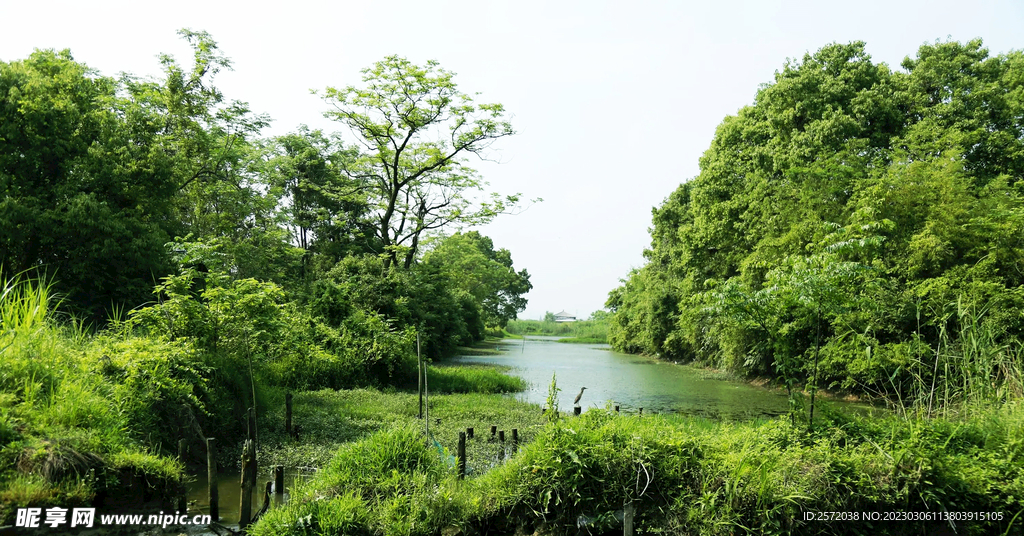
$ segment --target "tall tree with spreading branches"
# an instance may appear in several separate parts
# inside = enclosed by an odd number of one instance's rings
[[[374,211],[375,229],[386,253],[386,267],[400,262],[408,269],[414,259],[424,233],[444,228],[487,223],[499,214],[514,211],[520,200],[520,194],[502,196],[491,191],[481,200],[474,194],[483,193],[488,185],[475,170],[465,164],[470,154],[486,160],[493,141],[515,133],[501,104],[475,104],[471,96],[459,91],[453,81],[454,74],[441,68],[436,61],[428,61],[424,68],[398,56],[390,56],[363,71],[363,87],[327,88],[322,97],[333,107],[324,115],[347,126],[361,144],[360,155],[344,165],[344,172],[359,183],[348,195],[365,197]]]

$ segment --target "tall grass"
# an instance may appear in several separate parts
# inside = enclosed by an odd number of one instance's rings
[[[174,379],[159,376],[137,358],[129,366],[139,374],[114,374],[123,358],[100,339],[87,337],[78,323],[56,321],[53,314],[57,302],[49,285],[18,277],[0,279],[0,421],[0,524],[10,523],[16,507],[54,505],[63,507],[88,503],[96,492],[124,493],[118,480],[127,475],[144,475],[148,486],[169,493],[178,488],[182,468],[176,461],[153,455],[139,434],[148,428],[132,421],[134,416],[151,412],[154,407],[171,401],[160,397],[166,390],[153,384],[169,386]],[[133,375],[140,380],[134,386],[127,385]],[[112,382],[108,375],[116,375],[120,380]],[[147,431],[161,430],[150,424]],[[167,352],[157,351],[164,360]]]
[[[928,416],[951,416],[994,405],[998,406],[1014,400],[1024,400],[1024,346],[1019,340],[1003,337],[986,318],[989,309],[959,300],[955,311],[939,322],[938,340],[934,347],[927,346],[916,337],[899,348],[905,356],[900,360],[908,364],[894,371],[889,381],[891,389],[887,394],[894,399],[897,411],[903,414],[918,413]],[[904,376],[909,378],[909,386],[896,385],[895,377]]]
[[[511,393],[525,390],[529,385],[519,377],[510,376],[502,373],[509,368],[489,365],[460,365],[458,366],[429,366],[428,371],[430,388],[432,392],[441,393]]]
[[[803,512],[1003,512],[1002,520],[956,522],[957,534],[1016,534],[1022,526],[1011,518],[1024,507],[1024,431],[1024,408],[1009,405],[962,421],[822,416],[831,425],[810,436],[784,419],[746,423],[725,423],[675,417],[614,415],[611,411],[592,410],[577,418],[563,418],[540,427],[531,441],[490,471],[459,481],[450,465],[424,442],[415,429],[402,425],[377,432],[342,448],[318,477],[297,490],[291,503],[269,515],[250,532],[255,535],[328,534],[389,534],[488,533],[599,534],[620,530],[624,504],[633,503],[638,514],[635,523],[640,532],[715,535],[750,534],[819,534],[823,535],[922,534],[949,527],[947,522],[826,522],[805,520]]]

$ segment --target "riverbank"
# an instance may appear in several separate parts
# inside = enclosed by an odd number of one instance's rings
[[[621,526],[625,504],[633,504],[637,530],[708,535],[734,534],[738,530],[762,534],[916,534],[951,526],[937,517],[946,512],[988,516],[992,519],[953,522],[959,534],[1013,534],[1020,526],[1024,497],[1024,410],[1019,406],[980,410],[967,420],[868,418],[824,414],[814,432],[790,425],[786,419],[730,422],[667,415],[637,416],[596,409],[528,427],[518,451],[492,457],[483,471],[473,461],[488,455],[470,449],[469,464],[477,469],[461,480],[451,459],[423,437],[423,429],[406,409],[410,401],[406,395],[362,392],[336,395],[341,399],[400,405],[401,409],[382,412],[403,417],[340,448],[319,475],[292,492],[292,502],[272,512],[250,531],[257,536],[304,534],[464,534],[497,533],[576,534],[582,527],[594,534]],[[503,420],[507,426],[538,415],[527,407],[488,394],[470,399],[450,398],[433,410],[449,427],[435,429],[445,437],[479,420]],[[851,518],[843,522],[815,519],[823,512],[843,512]],[[887,511],[933,519],[885,521]],[[479,433],[467,446],[490,445]]]

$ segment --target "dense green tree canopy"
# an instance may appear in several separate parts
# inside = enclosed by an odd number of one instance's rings
[[[525,269],[518,272],[514,270],[510,252],[504,248],[495,251],[491,239],[474,231],[466,233],[458,233],[445,239],[425,255],[424,262],[447,274],[460,288],[474,297],[480,305],[487,325],[504,328],[510,320],[514,320],[519,312],[524,310],[527,302],[524,296],[532,287],[529,281],[530,276]]]
[[[79,311],[94,312],[115,303],[136,305],[148,296],[154,280],[167,272],[169,265],[163,245],[178,227],[171,217],[172,199],[177,189],[173,158],[159,141],[160,133],[153,111],[133,97],[122,95],[118,81],[100,76],[72,58],[70,52],[37,51],[25,60],[0,64],[0,230],[0,261],[8,273],[36,269],[57,281],[57,287]]]
[[[680,185],[653,214],[652,245],[645,253],[648,263],[611,294],[607,305],[616,312],[612,340],[616,347],[631,351],[698,359],[761,373],[777,373],[784,355],[797,359],[794,374],[807,373],[821,314],[826,373],[834,384],[865,389],[875,379],[901,369],[899,354],[909,339],[933,340],[953,328],[957,303],[987,304],[984,322],[1001,337],[1019,336],[1024,325],[1024,258],[1022,254],[1024,166],[1024,56],[1019,51],[992,57],[978,41],[926,44],[897,71],[871,61],[862,43],[832,44],[787,64],[758,92],[754,103],[724,120],[700,162],[700,175]],[[874,348],[874,364],[864,364],[865,348]],[[838,273],[849,274],[852,279],[837,282]]]

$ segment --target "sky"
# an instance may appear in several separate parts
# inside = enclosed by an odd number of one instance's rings
[[[608,294],[632,269],[643,266],[652,212],[676,187],[699,173],[699,160],[722,120],[752,102],[759,86],[770,82],[785,63],[833,42],[864,41],[873,59],[894,68],[926,42],[982,38],[993,55],[1024,48],[1024,1],[754,1],[750,2],[618,1],[357,1],[265,3],[178,0],[174,2],[46,1],[0,0],[0,62],[25,58],[36,48],[70,49],[75,58],[106,75],[160,76],[157,54],[168,53],[190,66],[189,48],[175,33],[182,28],[208,31],[233,63],[233,71],[220,73],[214,81],[227,99],[243,101],[274,120],[265,136],[285,134],[304,124],[330,133],[345,127],[322,116],[329,106],[310,90],[361,84],[360,70],[394,53],[420,65],[431,59],[456,74],[455,83],[479,102],[503,103],[517,133],[494,144],[496,162],[470,161],[496,192],[543,199],[517,215],[502,216],[478,230],[511,252],[517,269],[527,268],[533,285],[524,319],[564,310],[583,318],[603,307]]]

